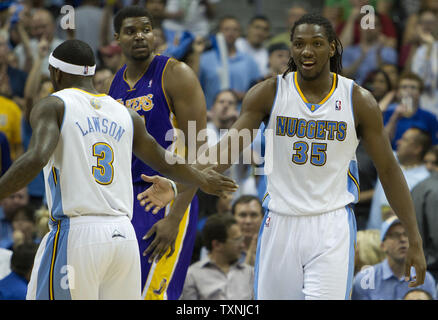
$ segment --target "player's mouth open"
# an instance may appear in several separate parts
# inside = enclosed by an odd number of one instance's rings
[[[306,62],[302,62],[302,67],[305,69],[309,69],[313,68],[313,67],[316,63],[313,61],[304,61]]]

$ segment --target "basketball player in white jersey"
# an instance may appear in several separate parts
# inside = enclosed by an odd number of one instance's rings
[[[350,80],[339,75],[341,71],[342,47],[329,21],[319,15],[307,14],[297,21],[291,31],[291,58],[288,69],[285,73],[256,85],[247,93],[242,105],[241,115],[232,127],[238,131],[231,132],[219,142],[220,149],[230,152],[232,139],[243,129],[257,129],[263,120],[272,133],[272,139],[266,139],[265,165],[269,163],[273,167],[267,174],[267,193],[264,199],[265,217],[259,234],[255,270],[255,295],[257,299],[349,299],[352,286],[356,237],[356,224],[351,205],[358,200],[359,192],[357,165],[355,155],[358,139],[362,139],[377,169],[389,202],[407,230],[410,245],[405,269],[406,279],[412,287],[424,283],[426,264],[410,194],[403,176],[391,150],[388,138],[383,129],[381,113],[377,103],[370,93]],[[167,181],[155,178],[155,189],[149,189],[141,194],[142,203],[152,207],[156,205],[155,197],[165,202],[174,197]],[[220,164],[219,171],[224,170],[229,164]],[[415,267],[416,275],[411,277],[411,267]],[[245,147],[242,142],[240,151]]]
[[[170,165],[165,159],[165,152],[147,132],[142,119],[137,113],[122,106],[112,98],[104,94],[98,94],[92,84],[95,62],[92,50],[86,43],[78,40],[68,40],[57,47],[49,57],[49,66],[52,83],[57,91],[34,106],[30,117],[33,133],[28,151],[15,162],[0,180],[0,199],[24,187],[44,168],[47,200],[50,216],[50,232],[43,238],[36,256],[27,295],[27,299],[141,299],[139,249],[131,221],[133,204],[132,195],[131,162],[132,152],[155,170],[190,185],[199,186],[209,193],[221,194],[222,190],[235,189],[234,181],[209,169],[203,172],[183,164]]]

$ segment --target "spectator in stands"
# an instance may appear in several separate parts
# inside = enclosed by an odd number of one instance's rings
[[[400,58],[400,66],[407,70],[411,70],[411,64],[413,55],[415,54],[416,50],[421,44],[420,33],[419,35],[418,29],[421,28],[420,25],[427,28],[427,21],[421,21],[420,17],[422,13],[429,11],[438,16],[438,2],[434,0],[426,0],[421,2],[421,8],[418,6],[412,10],[410,15],[408,17],[404,29],[404,33],[402,38],[402,42]],[[405,2],[416,2],[414,1],[402,1]]]
[[[288,62],[290,58],[290,51],[286,44],[282,43],[274,43],[268,47],[268,69],[269,67],[268,74],[264,77],[267,78],[278,75],[278,74],[282,74],[286,71],[288,66]]]
[[[381,262],[385,259],[385,254],[382,250],[381,247],[380,230],[376,229],[368,229],[366,230],[361,230],[357,232],[357,239],[355,251],[354,273],[355,275],[362,270],[367,267],[377,264]]]
[[[232,213],[239,226],[244,239],[244,248],[242,256],[242,260],[244,260],[246,264],[254,266],[255,262],[257,245],[258,234],[264,215],[261,202],[257,196],[249,195],[241,195],[233,204],[232,209]]]
[[[9,143],[6,136],[3,132],[0,131],[0,176],[4,174],[8,169],[10,166],[12,162],[10,156],[10,150]]]
[[[169,27],[165,22],[165,18],[170,15],[166,10],[166,0],[150,0],[146,2],[146,10],[152,15],[153,19],[152,23],[154,30],[154,35],[158,33],[161,38],[158,42],[165,42],[160,44],[157,43],[157,48],[160,48],[161,54],[175,58],[179,60],[184,60],[185,56],[192,48],[193,43],[196,38],[196,34],[187,29],[184,29],[182,25],[180,30]],[[198,35],[198,40],[202,38],[202,37]],[[196,1],[191,3],[192,6]]]
[[[411,289],[408,293],[407,292],[403,298],[403,300],[433,300],[433,298],[429,292],[419,289],[413,289],[412,291]]]
[[[206,37],[210,31],[210,22],[216,17],[216,7],[220,0],[196,0],[187,2],[176,0],[167,0],[166,3],[166,15],[167,19],[163,23],[165,28],[179,32],[188,31],[196,36]],[[158,0],[151,0],[154,1]]]
[[[357,230],[362,230],[366,229],[369,218],[373,195],[374,195],[374,191],[377,181],[377,171],[375,167],[373,162],[367,152],[362,141],[360,141],[358,146],[356,150],[356,157],[358,165],[359,176],[360,186],[360,190],[359,201],[355,204],[354,211],[356,216],[356,220]]]
[[[232,89],[236,94],[240,102],[245,94],[252,84],[261,78],[256,62],[250,57],[238,51],[235,45],[237,39],[240,35],[241,29],[239,21],[236,17],[226,16],[219,21],[219,32],[224,38],[225,45],[221,46],[221,41],[218,41],[218,46],[202,54],[200,62],[200,82],[206,97],[207,109],[210,110],[213,104],[215,96],[222,90],[227,89]]]
[[[10,148],[10,154],[12,161],[22,154],[23,150],[22,145],[21,122],[22,116],[22,112],[19,106],[15,102],[0,94],[0,131],[4,133],[7,138],[8,143]]]
[[[38,46],[40,41],[46,41],[49,49],[46,57],[44,57],[41,69],[42,74],[49,76],[48,63],[48,56],[56,47],[62,43],[62,40],[54,36],[55,30],[55,21],[50,11],[43,9],[36,9],[32,16],[32,26],[30,38],[28,44],[24,38],[21,43],[15,47],[14,52],[17,55],[19,63],[19,68],[27,72],[31,71],[32,64],[35,57],[38,53]]]
[[[200,261],[193,264],[189,267],[182,294],[180,300],[250,300],[254,298],[253,290],[254,272],[253,267],[239,261],[240,256],[243,248],[243,237],[236,221],[233,217],[227,216],[220,216],[214,215],[207,220],[202,233],[203,239],[209,253],[207,257]]]
[[[426,168],[423,161],[424,156],[430,146],[431,139],[427,132],[417,128],[410,128],[403,134],[402,138],[397,141],[397,145],[396,156],[403,174],[406,180],[409,190],[411,190],[420,182],[429,177],[430,173]],[[387,219],[387,215],[391,214],[388,202],[385,195],[380,181],[378,181],[375,188],[371,206],[370,214],[367,226],[368,229],[374,229],[379,228],[383,220]]]
[[[6,276],[11,272],[10,266],[10,262],[12,254],[12,251],[7,249],[1,248],[0,249],[0,280],[4,278]]]
[[[36,221],[35,210],[33,206],[29,206],[20,207],[15,213],[12,220],[13,234],[13,244],[12,249],[24,243],[34,243],[38,244],[41,240],[40,238],[37,238],[36,229]]]
[[[110,81],[107,79],[112,79],[113,75],[112,71],[108,68],[104,67],[105,68],[99,68],[97,69],[93,78],[93,83],[95,88],[98,92],[105,93],[105,87],[106,81]]]
[[[432,173],[433,172],[438,172],[438,146],[432,146],[426,153],[424,157],[424,163],[428,171]]]
[[[395,94],[395,90],[392,86],[391,81],[388,74],[382,69],[377,69],[369,74],[367,78],[364,82],[363,86],[371,92],[378,103],[381,110],[384,111],[393,99]]]
[[[395,91],[398,85],[399,77],[399,69],[397,65],[395,64],[383,64],[381,67],[381,68],[388,76],[390,80],[391,86],[391,88]]]
[[[37,244],[30,244],[26,243],[16,247],[13,252],[11,259],[11,273],[1,280],[0,281],[0,300],[25,300],[27,292],[27,285],[29,281],[37,248]]]
[[[270,31],[270,23],[267,17],[262,15],[252,17],[247,27],[246,34],[245,38],[241,37],[236,40],[236,47],[238,51],[248,54],[252,57],[259,67],[260,74],[263,76],[266,76],[268,72],[268,52],[264,45],[265,41],[268,39]]]
[[[338,30],[340,40],[344,47],[355,45],[360,43],[362,38],[365,34],[362,28],[362,22],[371,23],[369,19],[371,12],[367,10],[363,11],[363,8],[368,5],[372,5],[372,1],[366,0],[354,0],[344,1],[340,1],[346,15],[346,20],[341,30]],[[374,27],[377,28],[377,20],[379,20],[380,36],[382,43],[389,47],[393,48],[397,48],[397,31],[393,22],[389,16],[383,12],[381,13],[375,9],[374,13],[375,23]],[[365,30],[368,31],[373,30],[373,26]]]
[[[377,14],[375,17],[375,28],[366,29],[360,28],[360,41],[357,45],[344,46],[345,48],[342,61],[343,67],[343,74],[347,77],[354,79],[359,85],[362,85],[370,72],[379,68],[384,63],[397,63],[397,52],[392,47],[388,46],[384,39],[382,38],[381,21]]]
[[[385,129],[388,133],[393,149],[396,149],[396,143],[407,129],[414,127],[420,128],[428,133],[431,137],[434,145],[438,143],[438,122],[435,115],[423,109],[420,103],[420,96],[423,89],[423,83],[420,77],[413,73],[407,72],[400,77],[396,97],[397,95],[397,102],[390,104],[383,114],[383,118]]]
[[[99,48],[98,56],[100,61],[100,68],[109,68],[114,75],[124,63],[120,46],[118,45],[116,41],[112,41],[111,43],[105,46]]]
[[[101,27],[104,10],[100,6],[101,1],[97,0],[82,0],[79,6],[75,8],[75,18],[74,22],[75,24],[74,29],[70,30],[63,30],[60,22],[63,17],[62,13],[57,19],[58,33],[59,37],[63,39],[73,38],[76,39],[81,40],[89,44],[95,54],[97,54],[99,47],[103,45],[101,37],[102,37],[102,32]],[[111,37],[115,31],[109,28],[107,37]],[[67,31],[72,34],[65,33]]]
[[[423,241],[423,245],[428,271],[431,272],[435,279],[438,279],[438,219],[437,211],[438,205],[438,172],[436,171],[431,173],[430,177],[421,182],[413,188],[411,193],[415,209],[420,234]]]
[[[417,32],[420,39],[421,44],[415,52],[412,59],[412,72],[416,73],[423,81],[424,85],[424,89],[421,95],[420,100],[422,107],[438,116],[438,15],[431,11],[423,11],[420,15],[418,30]]]
[[[405,268],[407,252],[409,245],[408,238],[405,229],[396,216],[393,216],[382,223],[381,230],[381,249],[386,253],[386,258],[383,262],[362,270],[355,276],[353,285],[352,296],[352,300],[398,300],[403,299],[406,293],[412,289],[407,286],[415,275],[415,269],[411,268],[411,279],[405,280]],[[436,284],[434,279],[430,273],[426,271],[425,283],[417,288],[426,291],[436,300]]]
[[[11,66],[9,62],[9,58],[10,50],[8,45],[6,36],[0,32],[0,95],[4,96],[12,100],[17,104],[22,106],[24,103],[23,99],[24,95],[24,88],[27,76],[27,73],[24,72]]]
[[[13,241],[13,233],[12,222],[15,212],[20,208],[28,205],[29,201],[29,196],[26,188],[24,188],[2,200],[0,203],[0,248],[11,248]]]
[[[237,105],[237,96],[233,90],[223,90],[216,95],[213,106],[208,114],[210,120],[207,124],[207,134],[208,144],[210,147],[216,144],[220,139],[233,124],[236,120],[238,116]],[[233,200],[244,194],[248,194],[257,195],[257,190],[255,178],[253,175],[253,170],[252,163],[246,163],[242,160],[247,158],[250,154],[251,160],[255,158],[249,146],[242,154],[238,163],[232,165],[225,173],[235,180],[240,189],[233,193]]]
[[[289,47],[291,46],[290,35],[290,31],[293,26],[298,19],[309,11],[304,1],[302,2],[295,1],[287,11],[287,16],[285,28],[284,32],[279,33],[270,39],[268,45],[281,42],[285,44]]]

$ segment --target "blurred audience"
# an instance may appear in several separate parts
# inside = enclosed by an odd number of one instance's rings
[[[411,190],[420,182],[429,177],[430,173],[426,168],[423,161],[424,156],[430,146],[431,139],[427,132],[417,128],[409,128],[397,142],[396,156],[400,165],[401,170],[405,178],[409,190]],[[367,229],[377,229],[392,211],[387,200],[380,181],[378,179],[374,192],[371,205],[369,219],[367,225]]]
[[[420,103],[420,96],[423,89],[423,83],[420,77],[415,74],[410,72],[406,72],[400,76],[396,97],[396,101],[389,105],[383,114],[383,119],[386,130],[391,141],[392,148],[396,149],[396,144],[406,130],[412,127],[417,127],[427,132],[430,136],[434,145],[438,143],[438,122],[436,116],[428,111],[423,109]]]
[[[232,214],[236,220],[240,228],[244,241],[244,246],[241,261],[243,261],[249,265],[254,266],[255,262],[258,236],[260,226],[263,220],[264,214],[261,202],[257,196],[249,195],[242,195],[233,203],[232,210]]]
[[[431,272],[435,279],[438,279],[438,219],[437,211],[438,205],[438,171],[434,171],[430,176],[430,177],[419,183],[413,188],[411,192],[417,219],[417,221],[421,237],[423,241],[423,245],[428,271]]]
[[[248,24],[245,38],[241,37],[236,40],[236,46],[237,50],[248,55],[252,57],[259,67],[260,74],[264,77],[268,74],[268,52],[264,45],[269,36],[270,30],[270,23],[267,17],[262,15],[257,15],[252,18]]]
[[[430,10],[421,12],[420,19],[417,31],[421,44],[415,52],[412,59],[412,71],[418,75],[423,80],[424,86],[421,96],[421,103],[424,108],[438,116],[438,15],[434,12]]]
[[[424,157],[424,163],[428,171],[432,173],[433,172],[438,172],[438,146],[432,146],[426,153]]]
[[[258,66],[252,57],[238,51],[235,44],[241,33],[241,28],[239,20],[232,16],[226,16],[219,21],[218,38],[216,37],[216,45],[211,49],[201,54],[199,79],[206,98],[207,108],[209,111],[213,104],[215,96],[222,90],[228,89],[232,89],[237,96],[240,104],[243,97],[252,84],[261,78]]]
[[[343,43],[344,49],[342,60],[343,68],[343,75],[356,81],[358,85],[363,85],[364,82],[369,73],[381,67],[382,64],[386,63],[397,64],[397,53],[395,49],[388,45],[382,33],[381,20],[377,14],[375,17],[375,27],[367,29],[360,28],[360,40],[358,44],[347,45]]]
[[[381,262],[385,259],[385,253],[382,251],[381,247],[380,230],[376,229],[370,229],[366,230],[361,230],[357,232],[357,239],[355,251],[355,263],[354,273],[355,275],[363,269]]]
[[[253,267],[239,261],[240,256],[243,249],[243,235],[236,221],[233,217],[227,215],[223,216],[213,215],[207,220],[202,232],[203,241],[208,251],[208,256],[200,261],[193,264],[189,267],[182,294],[179,300],[250,300],[254,299],[253,289],[254,275],[254,271]]]
[[[393,216],[383,222],[380,229],[381,241],[381,247],[387,258],[382,262],[364,269],[355,275],[351,300],[399,300],[403,299],[406,293],[411,290],[409,283],[415,276],[415,269],[411,267],[411,278],[406,281],[405,276],[405,271],[406,259],[409,246],[408,238],[405,229],[396,216]],[[437,296],[435,280],[429,272],[426,272],[425,283],[417,287],[429,293],[435,300]]]
[[[11,259],[11,271],[7,276],[0,280],[0,300],[26,300],[27,289],[27,285],[30,279],[33,264],[37,249],[37,245],[32,243],[25,243],[14,248]]]

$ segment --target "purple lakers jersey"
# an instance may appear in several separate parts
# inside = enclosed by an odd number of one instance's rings
[[[174,115],[171,110],[163,87],[163,74],[170,58],[162,55],[156,55],[146,71],[132,88],[125,80],[125,76],[126,64],[116,73],[109,91],[109,95],[125,106],[134,110],[144,119],[147,130],[162,147],[166,149],[171,145],[172,141],[169,137],[174,137],[171,132],[176,124]],[[133,155],[132,158],[132,173],[133,183],[142,182],[140,175],[143,173],[150,176],[160,174]]]

